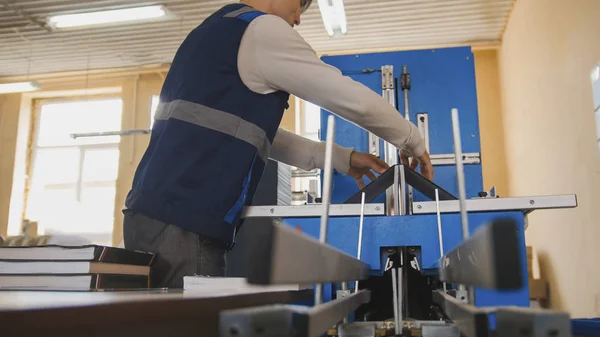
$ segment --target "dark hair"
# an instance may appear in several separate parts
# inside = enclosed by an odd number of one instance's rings
[[[301,0],[301,12],[305,12],[310,6],[312,2],[312,0]]]

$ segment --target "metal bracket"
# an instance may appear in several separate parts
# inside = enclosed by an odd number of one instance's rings
[[[382,90],[392,90],[395,88],[394,83],[394,68],[391,64],[386,66],[382,66],[381,68],[382,76]]]
[[[380,157],[380,140],[377,136],[370,132],[369,132],[368,136],[369,140],[369,153],[377,157]]]
[[[336,293],[336,299],[341,299],[349,296],[350,294],[351,296],[351,291],[349,290],[337,290]]]
[[[417,116],[417,126],[423,138],[425,145],[426,150],[430,153],[429,132],[428,113],[418,113]]]
[[[382,95],[385,100],[389,102],[392,106],[396,107],[395,100],[395,94],[394,81],[393,66],[381,66],[382,80]],[[377,157],[381,157],[380,138],[369,131],[368,135],[369,147],[369,153]],[[384,142],[385,146],[384,159],[387,163],[388,155],[388,146],[387,142]]]
[[[454,154],[430,154],[432,165],[437,166],[441,166],[456,165],[456,158]],[[480,153],[463,153],[462,157],[463,159],[463,164],[480,164],[481,162]]]

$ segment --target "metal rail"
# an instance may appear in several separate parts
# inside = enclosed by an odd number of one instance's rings
[[[313,307],[295,306],[287,305],[258,307],[225,311],[220,314],[219,330],[222,337],[262,337],[266,336],[295,337],[320,337],[330,328],[354,311],[361,305],[370,301],[371,295],[369,291],[364,290],[357,293]]]
[[[328,282],[337,282],[361,280],[368,278],[370,269],[369,265],[347,254],[336,248],[320,242],[314,238],[299,232],[277,219],[270,220],[253,225],[252,231],[248,233],[247,242],[242,254],[250,265],[250,262],[254,267],[250,269],[247,278],[250,284],[304,284]]]
[[[519,211],[528,213],[538,209],[553,209],[572,208],[577,207],[577,199],[576,195],[563,195],[561,196],[537,196],[509,198],[486,198],[470,199],[466,201],[466,210],[469,212],[481,212],[500,211],[504,212]],[[436,201],[427,201],[425,202],[414,202],[414,214],[436,214]],[[439,205],[440,213],[456,213],[460,212],[460,204],[458,200],[440,200]]]
[[[496,321],[496,336],[501,337],[528,336],[572,337],[570,316],[566,313],[549,310],[513,307],[511,308],[499,308],[495,311]]]
[[[444,282],[461,284],[471,287],[479,287],[491,289],[513,290],[521,288],[523,284],[521,268],[519,261],[519,243],[517,235],[517,226],[515,221],[511,219],[499,219],[477,229],[471,237],[442,257],[439,262],[439,279]]]
[[[250,206],[245,208],[242,214],[242,218],[270,217],[283,218],[316,217],[320,216],[322,212],[322,206],[319,204],[308,204],[310,205],[292,206]],[[359,216],[362,208],[360,204],[330,204],[329,215],[331,217],[336,217]],[[385,215],[385,207],[383,203],[364,204],[364,216]]]

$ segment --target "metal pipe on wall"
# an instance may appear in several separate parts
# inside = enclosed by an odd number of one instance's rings
[[[138,93],[138,89],[140,76],[139,74],[135,76],[133,87],[133,105],[132,109],[133,113],[132,112],[131,128],[135,130],[137,119],[137,109]],[[135,148],[135,137],[131,138],[130,152],[129,163],[133,165],[135,154],[134,156]]]

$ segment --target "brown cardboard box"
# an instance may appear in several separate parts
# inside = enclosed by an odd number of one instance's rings
[[[529,283],[530,299],[535,300],[546,300],[548,297],[548,284],[546,280],[542,278],[543,279],[534,279],[530,277],[529,279]]]

